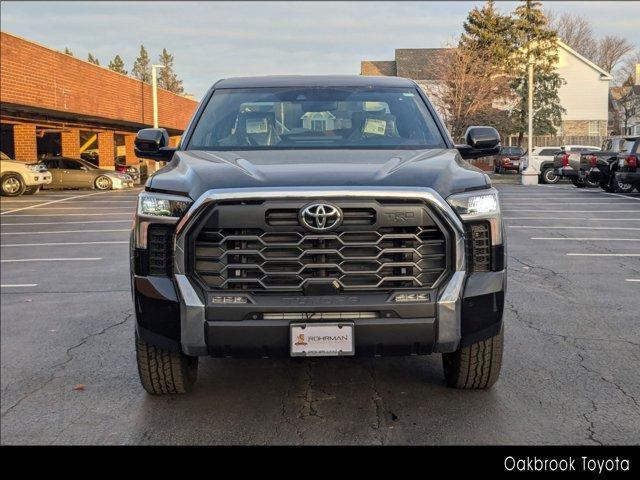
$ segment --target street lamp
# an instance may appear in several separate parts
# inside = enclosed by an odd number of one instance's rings
[[[530,57],[528,60],[528,144],[527,157],[528,159],[527,166],[523,171],[521,177],[521,185],[538,185],[538,177],[540,173],[536,168],[532,166],[533,134],[533,95],[534,87],[533,83],[534,79],[533,72],[534,65],[532,60]]]
[[[157,89],[157,69],[166,67],[162,65],[153,64],[152,67],[152,85],[153,119],[153,127],[158,128],[158,110]]]

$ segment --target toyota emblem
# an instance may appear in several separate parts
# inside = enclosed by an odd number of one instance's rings
[[[326,232],[332,230],[341,224],[343,217],[342,212],[339,207],[326,203],[315,203],[301,208],[299,215],[299,220],[301,224],[309,230],[315,232]]]

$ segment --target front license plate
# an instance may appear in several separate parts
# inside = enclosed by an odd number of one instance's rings
[[[353,323],[345,322],[339,323],[294,323],[290,325],[290,332],[291,356],[347,356],[354,355],[354,327]]]

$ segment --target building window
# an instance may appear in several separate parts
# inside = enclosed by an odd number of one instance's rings
[[[599,121],[589,121],[589,135],[594,136],[596,136],[600,134],[599,127]]]

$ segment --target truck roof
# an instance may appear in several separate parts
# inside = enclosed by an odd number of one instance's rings
[[[217,89],[254,88],[281,87],[411,87],[416,85],[413,81],[402,77],[371,76],[351,75],[298,75],[294,76],[282,75],[275,75],[271,76],[238,77],[219,80],[214,86]]]

